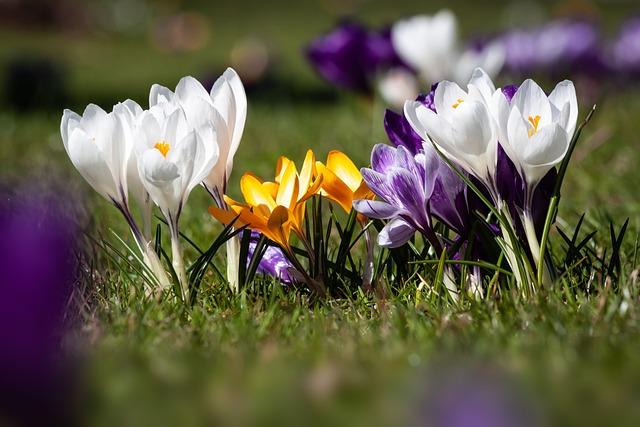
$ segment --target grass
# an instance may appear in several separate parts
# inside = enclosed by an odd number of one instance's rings
[[[79,364],[80,389],[75,403],[87,425],[364,425],[372,426],[422,425],[429,405],[451,389],[457,412],[473,407],[475,386],[517,399],[521,424],[537,420],[542,425],[635,425],[640,417],[638,410],[640,366],[640,315],[637,256],[640,210],[637,197],[638,165],[638,86],[598,99],[598,109],[578,145],[565,181],[557,226],[571,238],[581,215],[586,214],[578,239],[597,232],[589,244],[591,258],[578,263],[561,284],[526,301],[514,295],[466,303],[460,310],[417,296],[415,284],[403,288],[394,283],[395,296],[383,299],[367,296],[311,303],[306,297],[261,278],[241,295],[232,295],[219,281],[201,289],[196,306],[190,311],[169,300],[157,302],[142,298],[142,282],[134,278],[123,260],[112,260],[94,248],[73,303],[75,318],[64,347]],[[78,110],[91,101],[105,106],[130,96],[143,103],[149,86],[156,81],[172,87],[182,75],[222,69],[232,41],[247,33],[266,35],[279,54],[272,85],[249,92],[250,114],[230,182],[231,197],[239,196],[238,179],[247,169],[267,179],[272,174],[278,157],[284,154],[300,163],[308,147],[323,161],[330,149],[341,149],[360,166],[368,164],[372,144],[386,141],[382,124],[383,105],[330,90],[315,78],[299,56],[300,43],[331,27],[334,15],[318,3],[296,11],[262,4],[245,19],[236,12],[251,7],[240,2],[241,7],[202,8],[211,21],[214,35],[205,51],[168,56],[150,49],[144,38],[106,38],[102,35],[68,36],[11,31],[0,43],[0,51],[5,62],[21,51],[41,55],[54,50],[68,66],[69,107]],[[86,229],[115,243],[108,230],[127,237],[127,230],[114,208],[91,192],[70,164],[59,137],[59,109],[21,113],[4,107],[0,112],[0,176],[6,181],[40,181],[54,176],[79,197],[87,211]],[[209,197],[200,188],[193,193],[181,219],[182,231],[202,247],[210,243],[221,229],[208,214]],[[353,2],[357,15],[373,25],[425,8],[410,3],[397,8],[386,2]],[[610,262],[613,246],[608,224],[618,233],[628,217],[630,221],[620,248],[620,269],[614,281],[601,274],[602,265]],[[469,29],[478,12],[491,24],[490,7],[479,12],[459,1],[449,3]],[[551,234],[551,250],[559,261],[566,255],[566,245],[557,231]],[[607,6],[607,22],[618,22],[629,6],[622,2]],[[576,286],[581,277],[590,278],[590,288]],[[145,65],[125,67],[135,61]]]

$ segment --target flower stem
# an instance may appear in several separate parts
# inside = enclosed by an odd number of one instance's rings
[[[173,267],[176,273],[182,292],[182,297],[184,301],[187,301],[188,293],[188,280],[184,264],[183,251],[179,238],[177,224],[170,224],[171,232],[172,260]]]
[[[237,235],[232,237],[226,242],[227,258],[227,279],[232,290],[236,294],[239,290],[239,265],[240,261],[239,257],[240,253],[240,239]]]

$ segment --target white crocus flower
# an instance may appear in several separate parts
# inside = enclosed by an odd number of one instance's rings
[[[134,148],[134,129],[139,117],[141,117],[143,110],[135,101],[129,99],[114,106],[114,113],[118,114],[123,121],[126,136],[131,142],[127,144],[130,152],[126,170],[127,181],[129,192],[139,209],[142,218],[143,234],[147,241],[151,241],[151,220],[153,203],[139,176],[138,167],[137,154]]]
[[[494,177],[497,160],[497,128],[493,112],[498,92],[488,75],[482,69],[476,69],[468,85],[467,93],[454,82],[442,81],[435,90],[434,101],[437,114],[420,102],[406,101],[404,109],[405,116],[415,131],[427,141],[430,139],[443,151],[446,156],[482,181],[497,199],[494,182]]]
[[[528,79],[519,87],[510,104],[505,97],[500,97],[498,105],[498,119],[500,140],[505,152],[513,162],[525,183],[525,201],[522,216],[527,239],[537,265],[539,265],[539,244],[535,230],[532,214],[532,201],[535,189],[542,178],[553,168],[564,159],[567,152],[576,127],[578,114],[577,99],[574,84],[570,81],[566,80],[558,84],[549,96],[532,80]]]
[[[457,20],[452,11],[444,9],[432,16],[420,15],[397,21],[391,28],[391,40],[394,48],[400,58],[417,71],[426,82],[437,82],[446,78],[450,78],[450,71],[457,56],[458,30]]]
[[[222,196],[226,193],[226,185],[232,171],[234,156],[239,146],[246,120],[247,112],[247,100],[245,91],[239,76],[232,68],[228,68],[214,84],[210,92],[206,91],[198,81],[192,77],[186,77],[180,80],[174,92],[160,85],[153,85],[150,94],[150,106],[165,102],[180,106],[185,110],[189,128],[194,129],[208,123],[215,132],[215,141],[211,134],[207,137],[201,134],[206,147],[217,145],[219,152],[219,159],[215,166],[204,180],[203,184],[218,206],[223,209],[226,205]],[[238,280],[239,252],[239,238],[235,237],[227,240],[227,251],[228,265],[227,278],[232,288],[237,290],[239,285]],[[203,101],[213,108],[202,108]]]
[[[124,216],[143,254],[145,262],[151,270],[162,287],[168,287],[168,279],[157,256],[151,247],[149,240],[137,225],[131,213],[129,202],[129,190],[133,191],[134,197],[142,210],[144,205],[140,179],[137,172],[136,161],[133,145],[132,120],[142,110],[132,101],[125,101],[125,103],[117,104],[110,113],[93,104],[87,106],[82,117],[70,110],[65,110],[61,123],[61,133],[64,146],[74,166],[94,189],[113,204]]]
[[[126,171],[129,158],[131,139],[126,137],[126,132],[122,117],[114,112],[108,113],[101,108],[93,104],[89,104],[81,117],[69,109],[64,110],[61,125],[61,133],[65,149],[75,167],[90,185],[101,195],[113,204],[126,216],[130,216],[128,198],[127,176]]]
[[[196,128],[209,121],[217,136],[215,142],[219,148],[219,161],[204,182],[207,189],[212,195],[219,207],[225,206],[222,196],[226,191],[226,184],[233,167],[233,159],[240,143],[247,115],[247,101],[245,91],[239,76],[232,68],[228,68],[224,73],[214,84],[210,92],[206,91],[198,81],[192,77],[184,77],[177,85],[175,93],[168,89],[159,85],[154,85],[151,90],[150,97],[151,108],[158,103],[167,102],[182,106],[186,113],[190,128]],[[198,107],[197,99],[206,101],[213,109],[204,110]],[[205,145],[213,142],[205,140]]]
[[[199,184],[208,176],[218,159],[218,150],[215,141],[215,132],[208,124],[196,129],[189,129],[185,112],[182,107],[164,102],[156,105],[141,115],[137,129],[137,139],[138,168],[143,184],[168,221],[171,234],[173,263],[185,297],[188,283],[179,239],[178,222],[183,207],[192,189]],[[202,136],[209,138],[212,134],[214,139],[207,148]],[[206,108],[207,104],[203,103],[202,107]]]
[[[498,105],[498,118],[501,143],[506,153],[514,163],[527,186],[531,192],[548,171],[562,161],[567,151],[576,126],[578,110],[576,93],[573,83],[567,80],[560,82],[549,96],[530,78],[519,87],[510,104],[502,97]]]

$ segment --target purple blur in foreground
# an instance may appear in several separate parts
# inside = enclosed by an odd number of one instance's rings
[[[515,379],[498,369],[474,365],[467,366],[458,364],[455,368],[447,367],[432,372],[427,382],[428,388],[411,423],[411,427],[433,426],[444,427],[530,427],[546,425],[539,404],[531,394],[527,393]]]
[[[57,195],[51,194],[28,195],[3,193],[0,217],[0,349],[0,419],[3,415],[15,420],[17,425],[68,425],[70,421],[65,416],[65,386],[72,380],[62,373],[63,358],[60,350],[63,331],[64,311],[71,293],[75,270],[75,219],[63,214],[67,208]]]
[[[269,246],[266,250],[257,268],[257,273],[267,275],[278,279],[281,283],[288,284],[293,283],[293,277],[288,273],[288,268],[294,268],[293,264],[288,260],[280,248],[276,246]],[[252,229],[247,262],[247,268],[253,255],[258,241],[262,235],[262,234]]]
[[[402,66],[401,60],[397,56],[391,44],[389,31],[372,32],[353,22],[344,22],[331,32],[312,41],[307,47],[306,56],[319,74],[326,80],[335,85],[361,93],[367,94],[372,92],[373,79],[378,71],[395,66]]]

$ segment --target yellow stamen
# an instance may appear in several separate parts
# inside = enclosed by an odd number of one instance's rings
[[[539,115],[537,115],[534,117],[529,116],[527,120],[531,123],[532,127],[532,128],[528,130],[528,136],[531,137],[537,132],[538,125],[541,118]]]
[[[165,158],[166,158],[167,154],[170,149],[171,148],[169,144],[168,144],[163,141],[159,142],[154,145],[154,148],[158,149]]]
[[[455,109],[463,102],[465,101],[462,99],[457,99],[457,103],[456,103],[451,106]]]

